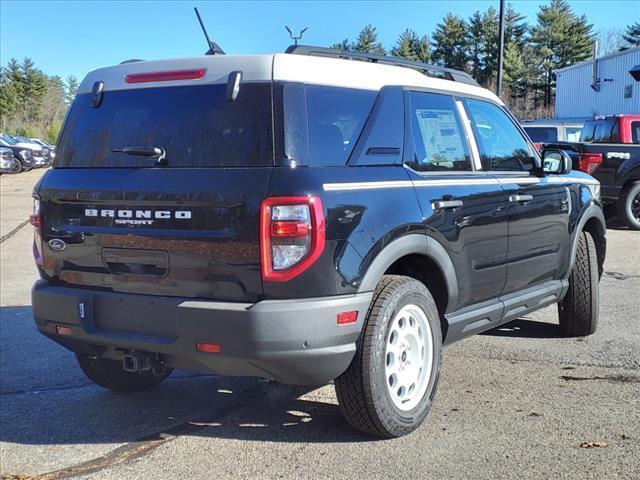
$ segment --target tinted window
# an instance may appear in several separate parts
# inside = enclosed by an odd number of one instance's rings
[[[635,122],[631,122],[631,133],[632,143],[636,144],[640,144],[640,122],[638,121],[633,121]]]
[[[414,148],[413,168],[420,171],[467,171],[472,170],[468,148],[458,114],[454,99],[450,96],[419,92],[412,92],[410,97],[411,101],[410,110],[411,124]]]
[[[593,139],[594,131],[595,127],[595,123],[591,121],[587,121],[583,127],[583,128],[580,135],[580,142],[591,142]]]
[[[328,166],[333,165],[345,165],[368,117],[378,92],[335,87],[301,84],[285,84],[283,88],[284,116],[284,148],[286,157],[299,164]]]
[[[525,126],[524,129],[527,133],[532,141],[539,143],[553,143],[558,140],[557,135],[557,127],[537,127]]]
[[[484,169],[499,171],[528,171],[535,167],[535,159],[534,154],[527,140],[507,114],[499,107],[491,103],[469,99],[467,101],[471,122],[474,130]]]
[[[566,127],[565,130],[566,141],[569,142],[577,142],[579,141],[582,129],[581,127]]]
[[[73,104],[60,139],[56,160],[56,167],[155,167],[154,157],[135,156],[112,151],[129,146],[155,146],[165,149],[168,168],[179,167],[261,166],[273,164],[272,140],[271,89],[270,84],[242,84],[237,100],[230,102],[225,100],[226,85],[208,85],[135,89],[105,92],[99,108],[91,108],[92,94],[79,94]]]

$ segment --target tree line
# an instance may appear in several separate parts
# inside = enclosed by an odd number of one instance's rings
[[[21,63],[12,57],[5,67],[0,68],[0,125],[2,132],[30,137],[46,139],[50,143],[55,143],[68,107],[75,97],[78,87],[78,80],[71,74],[65,81],[59,76],[48,76],[38,68],[30,58],[25,58]]]
[[[555,76],[552,71],[586,60],[592,56],[593,41],[597,36],[585,16],[576,14],[566,0],[551,0],[549,4],[540,6],[535,23],[531,24],[509,4],[505,10],[504,65],[503,76],[503,99],[519,118],[532,118],[552,116],[555,97]],[[470,74],[483,86],[495,90],[499,44],[499,12],[491,5],[485,12],[476,11],[467,19],[449,12],[437,26],[431,36],[407,29],[400,34],[395,44],[389,50],[379,42],[375,26],[366,25],[353,42],[348,39],[332,44],[330,48],[393,56],[426,63],[432,63],[464,71]],[[616,50],[640,45],[640,21],[622,30],[611,30],[607,32],[606,50],[600,50],[600,56]]]

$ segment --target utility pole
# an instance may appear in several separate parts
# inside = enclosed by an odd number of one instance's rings
[[[304,33],[308,28],[309,27],[306,27],[301,30],[300,31],[298,36],[294,36],[291,29],[287,26],[285,24],[285,28],[289,34],[290,38],[295,41],[294,42],[295,46],[299,45],[298,44],[298,39],[299,41],[302,37]]]
[[[499,27],[499,46],[498,67],[497,78],[496,93],[499,98],[502,94],[503,64],[504,60],[504,28],[505,6],[505,0],[500,0]]]

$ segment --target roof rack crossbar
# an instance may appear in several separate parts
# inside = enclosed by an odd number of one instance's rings
[[[477,86],[478,84],[470,75],[465,72],[436,65],[422,63],[394,57],[376,55],[364,52],[342,50],[304,45],[292,45],[284,52],[290,54],[338,58],[363,61],[382,64],[401,66],[414,69],[430,77],[437,78],[464,83]]]

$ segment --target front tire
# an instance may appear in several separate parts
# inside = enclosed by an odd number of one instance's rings
[[[640,230],[640,182],[635,182],[624,189],[618,203],[618,215],[632,230]]]
[[[589,232],[582,231],[578,242],[575,261],[569,279],[569,289],[563,300],[558,303],[560,326],[563,332],[570,336],[585,336],[593,334],[596,330],[599,316],[599,273],[596,247],[593,238]]]
[[[100,358],[94,358],[84,355],[77,354],[77,360],[84,374],[92,381],[98,385],[116,392],[135,392],[149,389],[159,384],[171,374],[172,369],[164,368],[160,373],[153,370],[141,372],[128,372],[123,369],[121,362]]]
[[[433,298],[424,284],[410,277],[390,275],[383,277],[375,292],[361,335],[357,342],[357,351],[347,371],[335,380],[336,394],[343,414],[351,426],[365,433],[386,438],[398,437],[408,434],[417,428],[428,414],[437,385],[441,362],[442,334],[439,315]]]

